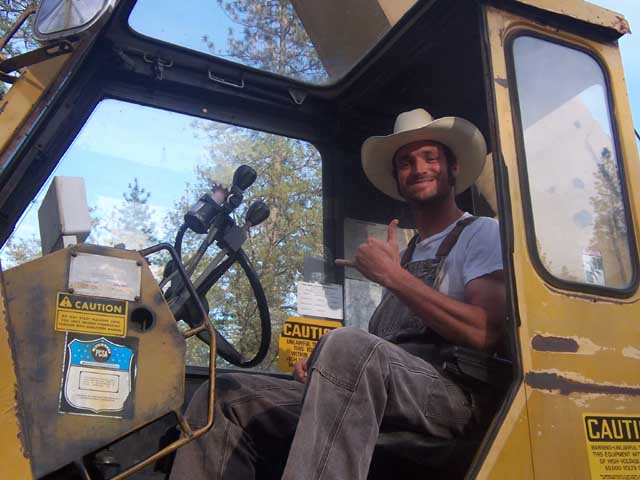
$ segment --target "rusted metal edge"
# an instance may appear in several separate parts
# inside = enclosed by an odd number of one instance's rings
[[[509,0],[515,3],[525,5],[545,11],[568,17],[594,25],[611,29],[617,31],[621,36],[631,32],[629,25],[624,16],[617,12],[586,2],[578,0],[564,0],[561,2],[554,0]]]
[[[549,352],[577,353],[579,349],[579,344],[575,339],[555,336],[547,336],[536,334],[532,339],[531,344],[533,349],[538,351]]]
[[[20,383],[16,369],[16,341],[10,324],[8,298],[5,286],[4,270],[0,264],[0,300],[3,304],[1,308],[4,310],[4,317],[8,343],[11,351],[12,363],[12,367],[14,371],[16,381],[15,388],[15,406],[14,410],[16,419],[18,423],[18,438],[23,456],[30,461],[31,455],[31,445],[26,424],[25,413],[22,408],[23,403],[21,397],[22,393],[20,387]],[[0,328],[3,328],[1,324]]]
[[[530,387],[540,390],[557,391],[562,395],[568,395],[573,393],[606,394],[640,396],[640,387],[592,383],[571,379],[555,373],[547,372],[528,372],[525,376],[525,383]]]

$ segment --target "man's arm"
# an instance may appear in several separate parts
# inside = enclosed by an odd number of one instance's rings
[[[353,260],[336,260],[337,264],[356,268],[367,278],[385,287],[393,293],[424,321],[426,325],[452,343],[485,351],[493,351],[502,336],[505,311],[505,296],[503,274],[499,271],[469,281],[465,286],[464,293],[465,302],[458,301],[430,287],[400,266],[399,251],[396,236],[397,220],[393,220],[389,226],[387,241],[370,238],[360,246]]]

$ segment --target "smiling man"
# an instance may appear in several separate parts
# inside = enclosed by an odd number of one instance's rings
[[[445,440],[464,435],[482,416],[483,392],[466,386],[445,372],[443,363],[452,359],[446,355],[451,346],[464,346],[478,351],[493,352],[502,335],[505,303],[498,224],[492,219],[474,217],[456,207],[455,194],[471,186],[481,172],[487,154],[484,138],[474,125],[461,118],[448,117],[435,120],[423,108],[398,115],[392,135],[367,139],[362,148],[363,169],[372,183],[386,195],[410,203],[418,232],[401,256],[396,239],[397,219],[390,222],[386,242],[371,237],[359,247],[353,259],[335,261],[338,265],[356,269],[387,290],[370,321],[369,332],[349,327],[332,330],[321,337],[310,359],[297,362],[293,381],[255,375],[220,375],[216,383],[216,421],[211,432],[179,450],[171,479],[253,479],[259,469],[263,476],[288,480],[337,479],[366,480],[380,430],[410,431]],[[206,418],[206,386],[195,395],[186,414],[195,425]]]

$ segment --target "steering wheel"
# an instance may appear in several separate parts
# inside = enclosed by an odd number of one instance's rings
[[[214,328],[218,354],[229,363],[242,368],[249,368],[258,364],[266,357],[271,341],[271,325],[270,314],[267,299],[258,276],[251,262],[241,247],[236,253],[231,255],[221,263],[209,274],[201,280],[197,282],[196,291],[204,307],[208,311],[208,303],[206,299],[206,294],[225,272],[237,261],[240,265],[249,281],[258,306],[261,327],[260,344],[257,352],[254,357],[248,360],[225,338]],[[174,313],[176,320],[183,320],[193,328],[200,324],[200,320],[196,302],[192,301],[186,301],[183,306]],[[210,346],[210,338],[208,332],[204,331],[196,335]]]

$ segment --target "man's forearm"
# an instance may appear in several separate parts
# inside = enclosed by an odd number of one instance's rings
[[[395,295],[423,320],[427,326],[449,341],[456,344],[486,351],[491,350],[495,344],[497,335],[493,335],[493,330],[487,311],[478,306],[456,300],[430,287],[403,268],[399,268],[388,276],[384,286]]]

